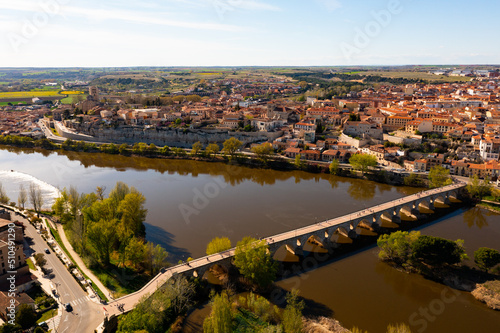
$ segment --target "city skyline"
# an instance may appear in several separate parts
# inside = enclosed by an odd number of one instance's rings
[[[494,16],[500,5],[480,0],[472,8],[464,1],[444,1],[440,2],[403,0],[375,1],[361,0],[354,3],[343,0],[285,1],[213,0],[172,0],[137,3],[133,1],[110,1],[102,3],[93,0],[78,4],[69,0],[21,0],[14,3],[0,1],[1,67],[108,67],[131,66],[318,66],[448,64],[500,64],[500,47],[491,42],[500,25]]]

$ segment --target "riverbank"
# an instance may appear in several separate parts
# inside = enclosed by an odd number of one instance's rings
[[[500,280],[496,280],[492,281],[489,281],[482,284],[477,285],[475,289],[471,292],[473,296],[480,301],[485,303],[489,308],[500,311]]]
[[[138,156],[155,159],[191,160],[205,162],[216,162],[252,168],[267,169],[279,171],[289,171],[298,170],[313,173],[330,173],[329,162],[305,160],[301,159],[298,164],[292,159],[276,154],[270,154],[264,157],[248,152],[236,152],[232,155],[200,150],[196,153],[191,149],[164,146],[160,147],[139,143],[132,146],[125,144],[118,145],[111,143],[104,143],[100,144],[68,140],[60,144],[44,139],[35,140],[27,137],[9,136],[0,136],[0,144],[8,146],[23,148],[36,148],[51,151],[63,150],[69,152],[94,153],[103,153],[113,155],[120,155],[133,158]],[[380,183],[398,186],[404,185],[418,187],[426,183],[426,179],[420,178],[420,182],[404,184],[404,175],[382,169],[372,169],[364,174],[357,172],[348,164],[339,164],[339,169],[334,173],[338,176],[361,179],[366,179]]]

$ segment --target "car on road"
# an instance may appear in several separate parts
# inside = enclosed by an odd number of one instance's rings
[[[50,254],[50,250],[47,248],[45,248],[44,251],[46,254]]]
[[[73,309],[70,303],[66,303],[64,306],[66,311],[71,312]]]

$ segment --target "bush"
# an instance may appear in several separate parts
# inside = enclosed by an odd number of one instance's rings
[[[414,243],[420,236],[420,231],[411,231],[410,233],[405,231],[398,231],[388,235],[382,235],[378,238],[377,243],[380,249],[379,258],[386,261],[391,261],[399,265],[403,266],[409,263],[411,259],[412,255],[412,248]]]
[[[463,240],[451,241],[443,238],[430,236],[420,236],[412,245],[413,252],[412,261],[415,263],[420,262],[432,266],[437,266],[452,265],[460,263],[463,259],[467,259],[467,256],[463,247]]]
[[[474,261],[478,267],[482,270],[487,271],[493,267],[500,263],[500,252],[494,249],[484,247],[480,247],[477,251],[474,252]]]

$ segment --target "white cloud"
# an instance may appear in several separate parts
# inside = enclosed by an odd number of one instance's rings
[[[232,4],[234,7],[243,9],[248,10],[254,10],[275,11],[281,11],[281,8],[278,7],[273,5],[261,2],[248,0],[227,0],[226,2],[230,5]],[[210,0],[214,2],[217,0]]]
[[[58,15],[66,16],[69,15],[73,16],[84,17],[90,20],[119,20],[129,22],[167,26],[183,28],[206,30],[231,31],[243,31],[249,29],[233,25],[217,23],[188,21],[182,20],[171,19],[166,16],[172,16],[172,13],[166,13],[162,15],[157,12],[152,13],[122,10],[116,10],[82,7],[61,5],[60,9],[56,12],[48,12],[49,16]],[[12,10],[36,13],[41,13],[45,12],[38,2],[30,0],[19,0],[16,2],[0,2],[0,9]]]
[[[323,6],[329,11],[333,11],[342,7],[340,0],[315,0],[318,2]]]
[[[170,2],[175,2],[187,4],[198,7],[201,5],[206,6],[219,7],[250,10],[263,11],[281,11],[281,8],[264,2],[252,0],[170,0]]]

